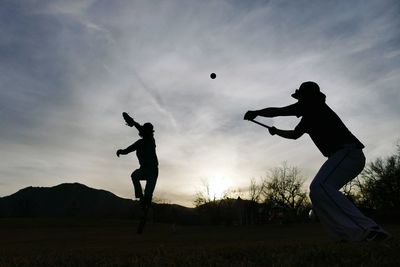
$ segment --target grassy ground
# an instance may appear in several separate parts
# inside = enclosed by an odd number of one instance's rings
[[[131,221],[104,220],[16,219],[9,220],[3,219],[0,223],[0,267],[23,266],[78,266],[235,266],[400,266],[400,225],[389,225],[385,226],[395,237],[392,241],[385,243],[334,243],[328,239],[319,224],[287,225],[269,225],[244,227],[202,226],[177,226],[174,232],[171,225],[149,224],[142,235],[135,234],[137,222]]]

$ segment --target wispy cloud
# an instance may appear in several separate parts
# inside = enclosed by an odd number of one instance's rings
[[[324,159],[306,136],[296,142],[269,136],[265,130],[241,119],[246,110],[294,103],[289,94],[304,80],[316,80],[328,97],[328,102],[357,136],[367,145],[366,154],[369,159],[391,152],[400,132],[399,85],[400,4],[396,1],[252,1],[124,1],[106,2],[90,0],[84,1],[6,1],[0,10],[0,119],[0,177],[3,184],[0,195],[6,195],[24,186],[35,184],[45,185],[74,180],[110,190],[125,197],[133,196],[128,174],[138,166],[133,156],[116,160],[115,149],[131,144],[137,137],[135,132],[123,125],[120,112],[128,111],[140,122],[151,121],[155,126],[160,164],[160,176],[156,192],[174,202],[190,204],[190,199],[204,178],[216,176],[231,180],[235,187],[246,187],[250,178],[264,175],[267,170],[285,160],[305,170],[306,176],[312,177]],[[289,130],[297,124],[298,118],[278,118],[264,121]],[[210,72],[217,72],[217,80],[209,79]]]

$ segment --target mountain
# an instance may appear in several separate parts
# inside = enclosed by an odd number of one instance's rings
[[[102,217],[125,218],[131,218],[140,213],[139,205],[135,201],[121,198],[107,191],[90,188],[85,185],[77,183],[66,183],[51,187],[28,187],[20,190],[12,195],[0,198],[0,217]]]
[[[51,187],[28,187],[20,190],[12,195],[0,198],[0,218],[19,217],[75,217],[82,218],[86,217],[95,218],[115,218],[136,219],[140,218],[141,214],[139,203],[130,199],[121,198],[105,190],[94,189],[82,184],[76,183],[66,183]],[[153,203],[152,207],[149,214],[150,220],[154,222],[168,222],[188,224],[192,224],[196,223],[197,219],[194,209],[172,204],[161,204]]]

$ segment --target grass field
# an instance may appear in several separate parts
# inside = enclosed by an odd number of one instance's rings
[[[391,266],[400,266],[400,225],[390,225],[384,226],[395,236],[392,241],[384,243],[335,243],[329,240],[319,224],[243,226],[177,226],[173,232],[171,225],[159,224],[149,224],[142,235],[136,235],[137,222],[126,220],[109,220],[15,219],[1,219],[0,224],[0,267],[23,266],[78,266],[225,266]]]

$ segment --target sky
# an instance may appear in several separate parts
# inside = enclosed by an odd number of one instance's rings
[[[325,159],[306,134],[296,141],[269,135],[264,128],[242,119],[245,111],[296,103],[290,95],[304,81],[316,81],[327,96],[327,103],[366,147],[364,151],[368,161],[391,155],[400,138],[400,2],[396,0],[324,1],[301,0],[297,1],[183,0],[150,1],[106,0],[2,0],[0,8],[0,196],[9,195],[27,186],[51,186],[68,182],[79,182],[95,188],[108,190],[121,197],[133,198],[133,189],[129,174],[139,166],[134,153],[116,158],[116,149],[127,147],[139,138],[135,129],[124,125],[121,114],[125,110],[140,123],[150,122],[154,125],[160,169],[155,195],[158,199],[192,207],[195,193],[202,190],[205,180],[216,190],[237,189],[246,190],[252,178],[265,177],[269,171],[285,162],[300,169],[308,185]],[[282,129],[293,129],[300,118],[284,117],[259,120]],[[208,76],[213,72],[218,76],[213,80]]]

